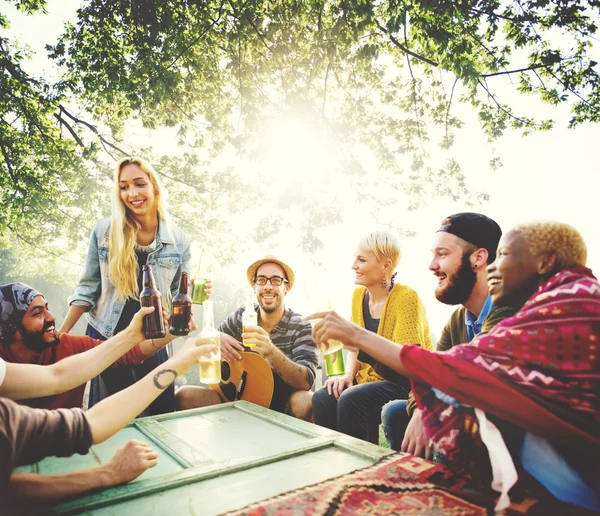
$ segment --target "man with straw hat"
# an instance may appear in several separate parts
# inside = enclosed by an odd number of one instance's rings
[[[272,400],[269,408],[305,420],[312,420],[312,394],[310,390],[315,378],[318,361],[315,345],[311,335],[312,329],[310,323],[301,320],[302,316],[284,305],[284,298],[294,285],[295,276],[291,267],[270,254],[251,264],[247,270],[247,278],[254,291],[258,304],[252,307],[257,313],[258,325],[247,327],[246,332],[242,335],[242,314],[245,308],[240,307],[232,313],[217,327],[221,334],[222,357],[230,363],[243,359],[239,352],[244,351],[242,337],[245,343],[252,345],[252,350],[262,356],[269,364],[273,372],[274,382],[274,391]],[[176,393],[178,409],[187,409],[217,404],[224,401],[217,392],[196,386],[183,386]]]

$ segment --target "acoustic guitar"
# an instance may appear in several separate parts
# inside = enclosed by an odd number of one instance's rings
[[[273,372],[268,362],[260,355],[254,352],[245,351],[240,353],[243,359],[231,363],[226,361],[221,361],[221,382],[217,384],[209,384],[210,389],[218,393],[224,401],[244,400],[268,408],[271,404],[274,388]]]

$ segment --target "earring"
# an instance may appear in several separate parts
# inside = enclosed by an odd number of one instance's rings
[[[380,280],[380,285],[383,290],[386,290],[388,287],[388,283],[387,279],[384,274],[384,276],[382,278],[381,282]]]

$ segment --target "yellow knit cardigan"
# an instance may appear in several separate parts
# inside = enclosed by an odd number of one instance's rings
[[[399,344],[413,344],[431,350],[432,346],[425,308],[418,295],[414,290],[404,285],[396,283],[387,298],[379,324],[377,334]],[[353,292],[351,321],[364,328],[365,326],[362,307],[364,297],[367,291],[366,287],[360,286]],[[356,376],[357,384],[384,379],[369,364],[361,362],[361,367]]]

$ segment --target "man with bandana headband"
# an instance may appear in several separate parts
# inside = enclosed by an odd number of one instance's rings
[[[145,340],[140,330],[131,330],[120,336],[116,336],[105,343],[87,336],[58,335],[55,328],[55,317],[48,309],[48,304],[41,293],[29,286],[22,283],[13,283],[0,286],[0,358],[7,362],[26,364],[49,365],[54,364],[68,357],[84,353],[100,345],[106,346],[107,354],[119,359],[112,366],[139,364],[175,338],[169,334],[163,339]],[[26,399],[21,402],[32,407],[49,409],[81,407],[87,376],[78,386],[61,394]],[[130,350],[120,358],[112,352],[113,348],[125,351]],[[111,365],[102,358],[96,358],[96,364]],[[81,378],[81,371],[72,371]],[[134,348],[132,343],[139,343]],[[127,346],[128,340],[132,345]]]
[[[472,341],[477,334],[489,332],[498,322],[514,314],[517,310],[511,307],[494,307],[488,291],[486,266],[494,262],[498,245],[502,232],[498,224],[487,216],[477,213],[465,212],[452,215],[445,218],[436,233],[432,250],[433,258],[429,267],[438,280],[435,295],[438,300],[445,304],[461,306],[452,314],[437,343],[436,351],[447,351],[456,345]],[[394,400],[382,408],[382,426],[392,448],[416,455],[431,456],[421,417],[421,411],[417,409],[411,392],[409,400]]]

